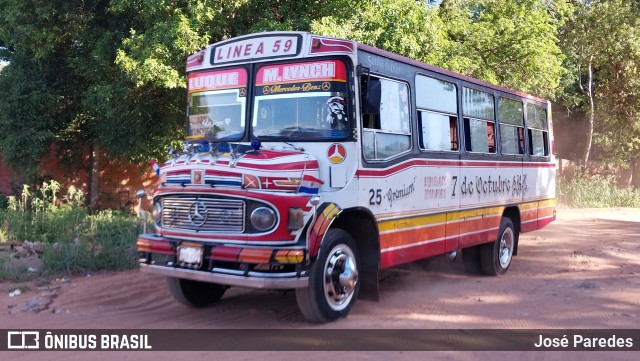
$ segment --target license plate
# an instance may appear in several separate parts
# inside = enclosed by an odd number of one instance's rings
[[[182,263],[193,264],[201,264],[203,259],[203,246],[191,246],[179,245],[177,254],[178,262]]]

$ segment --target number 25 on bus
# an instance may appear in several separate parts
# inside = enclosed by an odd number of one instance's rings
[[[175,300],[190,306],[206,306],[219,300],[230,286],[268,289],[294,289],[300,311],[310,322],[327,322],[347,315],[358,297],[378,298],[378,273],[383,269],[445,253],[459,254],[468,270],[494,276],[505,274],[518,251],[519,233],[540,229],[555,219],[555,164],[549,102],[352,41],[298,32],[269,32],[238,37],[214,44],[187,58],[187,135],[183,153],[173,151],[160,170],[160,185],[152,192],[154,232],[141,234],[137,240],[141,269],[164,277]]]

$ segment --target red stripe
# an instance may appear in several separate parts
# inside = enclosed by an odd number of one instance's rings
[[[389,233],[380,234],[380,244],[382,249],[405,246],[408,246],[414,243],[424,240],[444,238],[446,233],[446,224],[437,224],[435,225],[426,225],[420,228],[410,229]]]
[[[237,164],[237,168],[256,169],[262,170],[279,171],[287,170],[292,171],[302,171],[304,168],[308,171],[318,170],[319,169],[317,161],[303,161],[299,162],[295,162],[276,164],[269,163],[261,164],[254,164],[239,162]]]
[[[169,176],[180,175],[189,175],[191,174],[191,170],[177,170],[173,171],[168,171],[165,173]]]
[[[444,252],[444,241],[440,242],[429,243],[413,247],[405,248],[387,252],[381,253],[380,266],[382,269],[391,267],[397,265],[414,261],[436,255],[440,254]]]
[[[490,230],[468,235],[460,236],[459,241],[459,247],[463,248],[474,245],[485,243],[496,240],[498,236],[498,230],[497,229],[493,230]]]
[[[255,169],[259,170],[282,171],[300,171],[305,170],[310,171],[314,171],[319,169],[317,161],[305,161],[276,164],[270,163],[260,163],[254,164],[240,161],[236,164],[236,168],[241,169]],[[226,160],[218,160],[214,166],[222,166],[229,167],[230,162]],[[202,164],[211,164],[208,159],[201,160]],[[189,172],[189,170],[182,170],[174,172]],[[195,159],[189,163],[191,164],[195,164]]]
[[[224,246],[218,246],[213,248],[211,252],[211,257],[214,259],[219,260],[237,262],[239,255],[243,248],[228,247]]]
[[[365,177],[370,176],[374,177],[387,176],[404,170],[413,167],[440,167],[444,166],[461,167],[472,167],[495,168],[519,168],[523,167],[528,168],[555,168],[555,163],[529,163],[507,162],[487,162],[465,161],[428,160],[416,159],[414,160],[408,161],[386,169],[361,169],[356,172],[357,176]]]

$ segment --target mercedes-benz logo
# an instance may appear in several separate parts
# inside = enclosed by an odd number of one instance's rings
[[[206,222],[207,218],[207,208],[204,202],[200,201],[196,201],[190,206],[189,211],[188,218],[191,224],[195,227],[200,227]]]

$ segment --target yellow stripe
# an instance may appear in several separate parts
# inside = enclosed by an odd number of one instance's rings
[[[454,222],[470,218],[494,216],[500,216],[503,212],[505,207],[490,207],[486,208],[483,208],[471,210],[443,213],[432,215],[428,215],[416,217],[410,217],[385,221],[381,221],[379,224],[379,228],[380,232],[409,228],[426,226],[449,222]]]
[[[445,223],[447,215],[445,212],[441,214],[424,216],[407,218],[385,221],[379,223],[379,228],[380,232],[399,229],[416,227],[440,223]]]
[[[539,203],[539,207],[543,207],[556,205],[556,199],[549,199],[551,200],[541,201]]]
[[[397,219],[407,217],[424,215],[425,213],[434,214],[444,213],[447,211],[456,211],[462,207],[448,207],[432,208],[424,210],[386,213],[376,215],[376,218],[381,219],[389,220],[392,218]],[[506,207],[517,206],[521,208],[524,204],[529,204],[536,208],[539,201],[549,201],[555,203],[555,199],[550,199],[542,197],[530,197],[520,203],[516,203],[503,201],[483,203],[487,207]],[[484,208],[473,208],[469,210],[482,209]]]
[[[506,208],[505,206],[490,207],[467,210],[425,215],[421,216],[409,215],[403,218],[397,218],[389,220],[383,220],[378,223],[380,234],[390,231],[401,231],[414,228],[427,227],[439,224],[447,224],[447,227],[459,228],[462,223],[458,223],[467,219],[497,217],[501,216]],[[555,198],[549,200],[528,202],[514,205],[520,208],[520,213],[536,211],[544,207],[554,206],[556,202]],[[537,219],[534,216],[532,220]]]
[[[332,219],[340,210],[336,207],[331,207],[333,208],[329,211],[331,212],[323,212],[323,213],[328,220]]]
[[[330,203],[324,210],[322,214],[326,217],[328,217],[329,213],[335,209],[336,208],[334,204],[332,203]]]
[[[534,210],[538,208],[538,202],[530,202],[532,203],[528,203],[520,204],[519,207],[521,211],[525,211]]]

